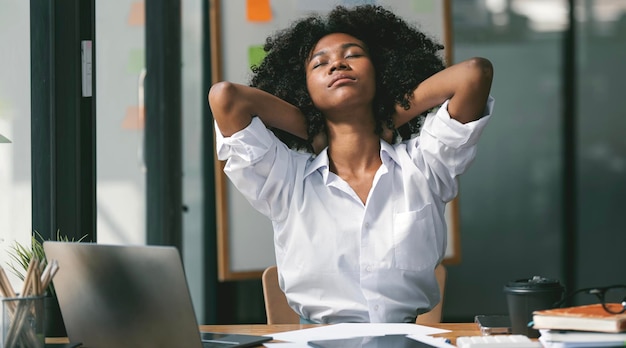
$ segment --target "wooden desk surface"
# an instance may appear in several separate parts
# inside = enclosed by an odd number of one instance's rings
[[[258,335],[266,335],[274,333],[317,327],[319,325],[311,324],[278,324],[276,325],[255,324],[251,325],[200,325],[200,330],[203,331],[227,333],[236,333]],[[439,324],[433,324],[427,326],[450,330],[451,332],[441,334],[433,335],[435,337],[444,337],[450,339],[452,344],[455,344],[457,337],[464,336],[471,336],[482,335],[476,323],[443,323]]]
[[[317,327],[319,325],[309,324],[280,324],[276,325],[254,324],[248,324],[246,325],[200,325],[200,330],[204,331],[226,333],[233,333],[257,335],[266,335],[274,333]],[[447,333],[434,335],[436,337],[444,337],[450,339],[454,345],[457,337],[464,336],[473,336],[481,334],[477,324],[473,323],[442,323],[440,324],[433,324],[428,326],[449,330],[452,331]],[[64,343],[68,342],[66,338],[47,338],[45,343]]]

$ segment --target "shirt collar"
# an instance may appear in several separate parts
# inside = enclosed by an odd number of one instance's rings
[[[304,176],[305,178],[312,173],[320,169],[324,169],[321,172],[324,177],[325,182],[327,179],[329,167],[329,160],[327,152],[328,148],[328,146],[310,161],[305,171]],[[398,164],[401,163],[400,162],[395,149],[392,145],[381,139],[380,143],[381,145],[380,155],[384,165],[388,167],[389,158]]]
[[[389,158],[398,164],[400,164],[400,161],[397,154],[396,149],[394,146],[385,141],[381,139],[380,142],[381,144],[380,149],[381,147],[380,153],[383,164],[387,165],[388,161]]]
[[[312,158],[307,167],[304,174],[305,178],[311,174],[319,169],[326,168],[326,170],[321,171],[326,181],[329,165],[329,161],[327,152],[328,148],[327,146],[325,149],[321,151],[318,155]]]

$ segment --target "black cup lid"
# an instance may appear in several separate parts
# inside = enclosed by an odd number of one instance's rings
[[[558,280],[551,279],[538,276],[534,276],[529,279],[521,279],[512,281],[507,283],[504,289],[507,292],[513,292],[517,293],[524,292],[551,291],[562,291],[563,287]]]

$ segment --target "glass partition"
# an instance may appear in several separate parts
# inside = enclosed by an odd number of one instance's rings
[[[30,71],[30,9],[28,1],[18,0],[3,0],[0,12],[0,77],[0,135],[4,136],[0,138],[0,264],[4,266],[8,260],[7,250],[15,240],[28,245],[32,231],[31,178],[31,101],[30,88],[31,84]],[[7,271],[12,282],[18,285],[16,276]],[[11,143],[6,143],[4,139],[8,139]]]
[[[623,267],[626,263],[624,248],[626,244],[626,235],[622,216],[626,199],[626,126],[624,88],[626,77],[626,0],[577,0],[577,36],[576,45],[577,79],[576,170],[578,200],[576,217],[577,231],[578,259],[576,264],[578,268],[577,287],[601,286],[624,282],[626,272]],[[616,266],[617,271],[608,272]]]
[[[444,307],[444,320],[472,320],[475,314],[506,313],[506,300],[502,289],[507,281],[538,276],[561,278],[561,198],[562,186],[561,130],[564,31],[567,25],[567,1],[477,0],[478,1],[453,1],[454,62],[458,62],[474,56],[484,56],[492,61],[495,70],[492,94],[495,99],[494,116],[485,130],[479,143],[477,157],[473,165],[460,179],[460,199],[462,262],[458,267],[450,267]]]
[[[97,234],[99,243],[119,243],[146,244],[146,177],[144,157],[144,105],[143,82],[146,75],[145,66],[145,1],[121,0],[117,1],[96,1],[96,25],[97,161]],[[183,170],[183,202],[187,211],[183,216],[183,259],[196,312],[199,317],[204,313],[203,282],[204,276],[202,216],[202,160],[201,107],[206,101],[206,93],[202,89],[202,19],[201,0],[186,0],[182,2],[182,74]]]

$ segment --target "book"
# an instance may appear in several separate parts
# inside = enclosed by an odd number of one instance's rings
[[[601,347],[613,347],[611,348],[620,347],[626,347],[626,344],[623,342],[604,341],[600,342],[570,342],[550,341],[543,339],[539,336],[539,341],[544,348],[587,348],[592,347],[596,348]]]
[[[577,348],[600,347],[626,347],[626,333],[610,333],[596,332],[570,331],[540,330],[539,342],[546,348]]]
[[[601,304],[594,304],[590,305],[585,305],[533,311],[533,329],[573,330],[615,333],[626,331],[626,313],[618,314],[612,314],[606,311]],[[621,304],[615,303],[610,303],[606,305],[617,311],[623,308]]]
[[[560,330],[544,330],[540,330],[540,337],[547,341],[556,342],[618,342],[622,344],[626,342],[626,333],[612,333],[598,332],[582,331]]]

